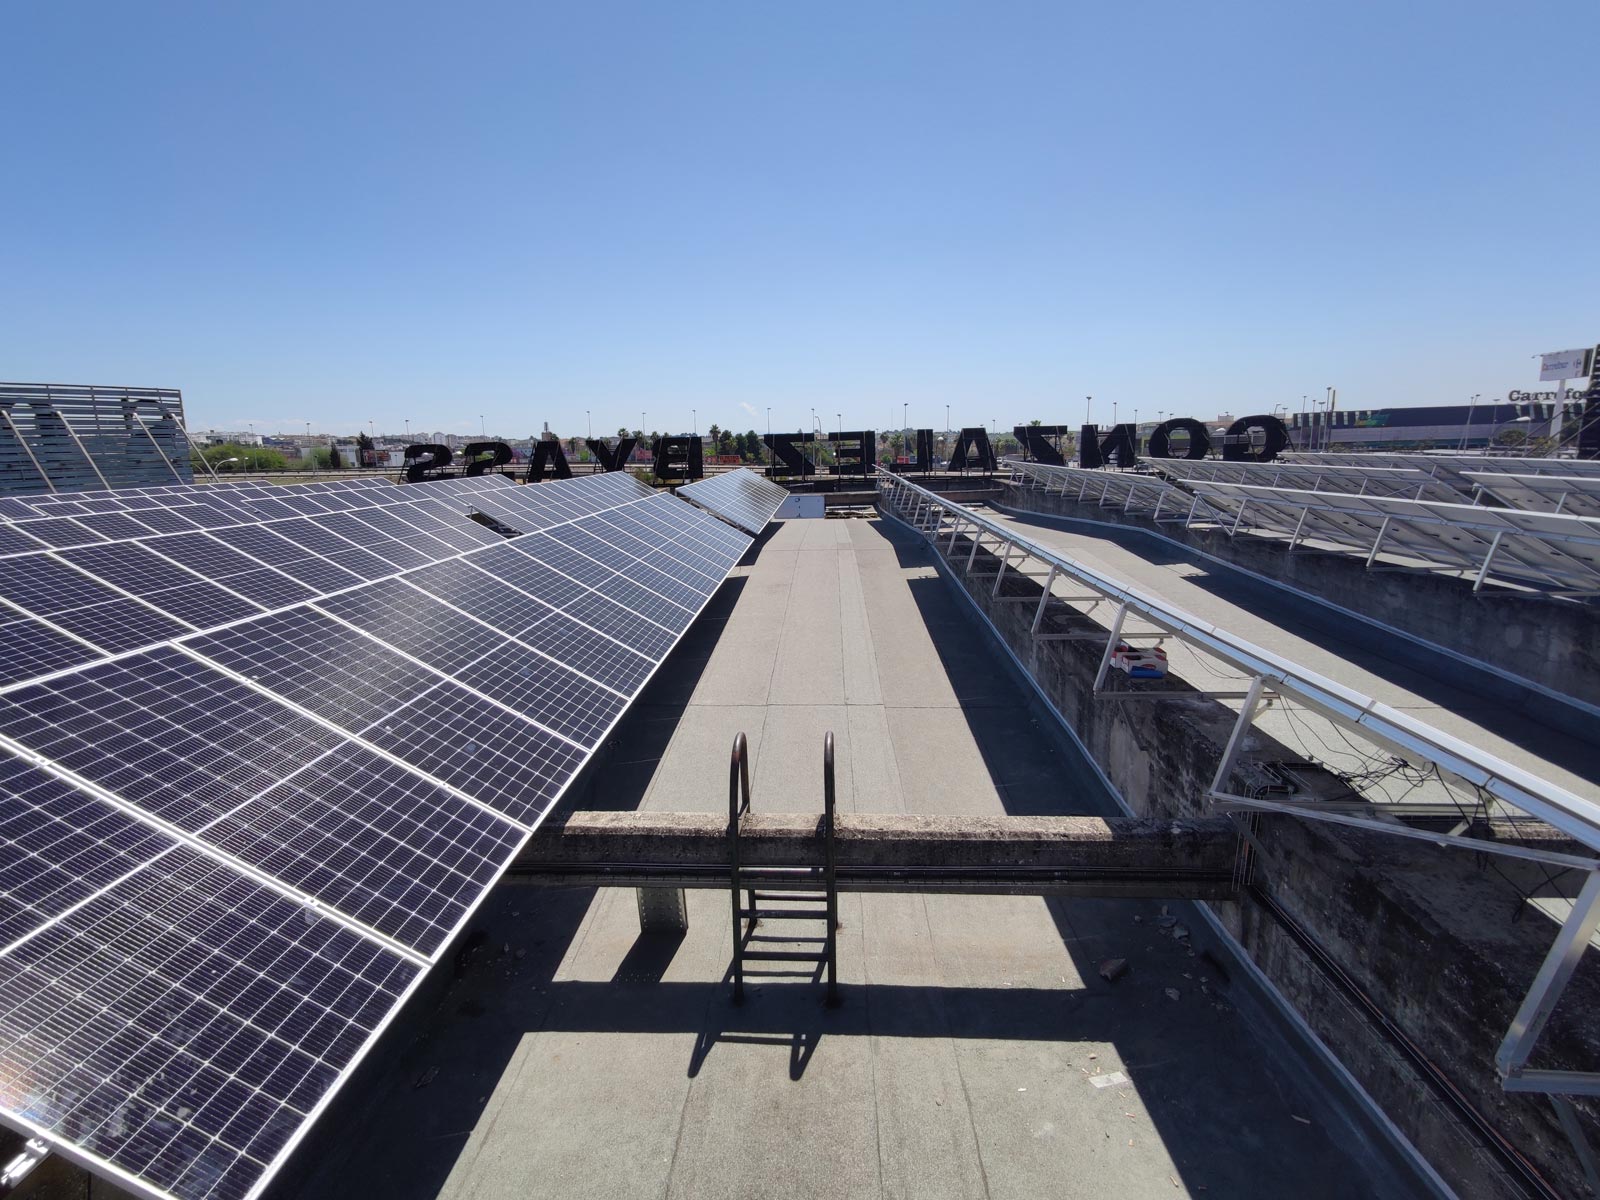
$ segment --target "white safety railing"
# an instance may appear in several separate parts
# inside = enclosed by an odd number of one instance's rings
[[[1600,1072],[1530,1071],[1526,1066],[1537,1038],[1600,922],[1600,858],[1411,827],[1386,814],[1368,815],[1306,802],[1227,792],[1247,734],[1263,707],[1277,698],[1294,703],[1415,765],[1436,768],[1439,776],[1550,824],[1589,850],[1600,851],[1600,805],[1359,692],[1320,675],[1187,612],[1166,600],[1030,539],[1017,530],[920,485],[880,470],[876,480],[881,506],[929,539],[954,572],[970,575],[981,549],[999,561],[990,594],[1000,598],[1006,573],[1020,573],[1029,562],[1044,570],[1031,631],[1033,637],[1051,636],[1040,629],[1049,606],[1058,580],[1070,583],[1074,601],[1109,602],[1115,608],[1093,690],[1098,696],[1116,697],[1104,689],[1113,651],[1129,618],[1136,618],[1248,676],[1249,686],[1206,798],[1217,809],[1276,812],[1589,872],[1588,877],[1544,965],[1503,1042],[1496,1060],[1506,1089],[1550,1093],[1560,1112],[1565,1094],[1600,1094]],[[1144,696],[1192,699],[1194,692],[1143,692]]]

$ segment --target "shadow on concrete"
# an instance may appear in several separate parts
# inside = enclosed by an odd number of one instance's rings
[[[754,565],[764,548],[783,526],[776,521],[768,523],[762,533],[755,538],[736,564],[737,567],[748,567]]]
[[[454,969],[435,969],[264,1194],[263,1200],[344,1200],[350,1196],[435,1197],[443,1187],[469,1134],[481,1118],[494,1082],[505,1073],[523,1038],[538,1028],[552,1001],[549,987],[591,908],[596,889],[535,889],[501,886],[490,892],[470,924],[440,958]],[[724,583],[563,797],[556,811],[637,809],[747,580],[735,575]],[[660,983],[683,938],[653,935],[639,938],[618,968],[613,981],[623,995]],[[526,1001],[526,1008],[507,1012],[502,998],[509,979]],[[763,537],[746,554],[752,563],[767,540]]]
[[[1014,988],[977,997],[956,992],[939,999],[957,1037],[1055,1039],[1071,1037],[1109,1042],[1129,1067],[1181,1058],[1180,1087],[1147,1087],[1140,1071],[1140,1098],[1178,1170],[1195,1186],[1216,1187],[1216,1168],[1245,1114],[1276,1139],[1292,1138],[1299,1123],[1283,1116],[1315,1109],[1322,1134],[1303,1162],[1321,1159],[1345,1180],[1339,1194],[1415,1194],[1404,1167],[1384,1157],[1328,1067],[1282,1036],[1278,1019],[1267,998],[1235,978],[1233,950],[1214,938],[1193,904],[1186,902],[1044,899],[1084,987],[1013,999]],[[1078,746],[953,580],[935,574],[907,581],[1006,812],[1012,815],[1123,815],[1122,808]],[[935,550],[916,531],[887,518],[882,528],[904,567],[933,566]],[[1272,1194],[1267,1173],[1241,1176],[1225,1195]],[[1099,965],[1113,957],[1128,960],[1131,975],[1113,984],[1099,976]],[[1342,1145],[1366,1145],[1367,1178],[1358,1183]],[[1306,1180],[1328,1177],[1295,1171],[1280,1181],[1286,1192],[1307,1196]],[[1130,1000],[1135,976],[1140,998],[1156,996],[1160,1014]],[[1015,718],[1018,691],[1025,699],[1030,723],[1024,731]],[[991,696],[1003,685],[1008,708],[967,698]],[[964,564],[959,553],[950,569],[959,574]],[[874,1014],[884,990],[874,985]]]
[[[1408,1195],[1361,1164],[1362,1137],[1330,1129],[1329,1105],[1305,1085],[1289,1050],[1280,1050],[1235,1009],[1224,977],[1173,939],[1155,934],[1158,903],[1133,901],[1049,901],[1049,909],[1085,983],[1077,988],[950,987],[841,984],[842,1006],[828,1009],[814,970],[747,972],[745,1003],[732,1004],[731,981],[663,982],[683,939],[650,935],[637,938],[608,982],[557,979],[593,901],[594,891],[500,887],[489,896],[456,950],[456,972],[437,971],[313,1131],[269,1192],[266,1200],[319,1200],[374,1195],[401,1200],[435,1198],[447,1180],[499,1081],[513,1074],[524,1040],[541,1032],[682,1034],[691,1078],[719,1045],[767,1046],[786,1060],[790,1079],[799,1081],[828,1037],[1063,1041],[1075,1039],[1112,1043],[1178,1172],[1213,1195],[1235,1197]],[[986,763],[1010,812],[1115,812],[1115,805],[1057,723],[944,579],[908,581]],[[725,585],[570,794],[564,808],[637,808],[744,582]],[[914,534],[886,521],[880,526],[904,565],[927,566],[929,552]],[[1134,964],[1130,976],[1112,985],[1095,975],[1095,962],[1114,953]],[[1181,990],[1182,1000],[1168,1000],[1162,986]]]
[[[1371,674],[1377,675],[1445,710],[1478,723],[1520,747],[1591,782],[1600,782],[1600,763],[1593,752],[1595,738],[1600,736],[1600,720],[1508,682],[1504,677],[1424,647],[1409,638],[1391,633],[1205,557],[1199,552],[1133,527],[1098,525],[1091,520],[1014,512],[994,513],[1019,525],[1060,530],[1113,544],[1157,565],[1184,564],[1196,573],[1184,575],[1184,581]],[[1516,703],[1508,703],[1510,692],[1518,694]],[[1249,630],[1234,631],[1248,638]]]

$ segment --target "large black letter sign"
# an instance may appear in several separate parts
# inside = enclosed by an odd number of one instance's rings
[[[1197,420],[1190,418],[1173,418],[1162,423],[1151,435],[1147,452],[1152,458],[1172,458],[1171,435],[1179,431],[1187,432],[1189,444],[1186,453],[1181,457],[1191,460],[1205,458],[1211,449],[1210,437],[1204,425]]]
[[[1118,468],[1128,468],[1134,466],[1137,458],[1137,449],[1134,439],[1134,427],[1127,424],[1120,424],[1114,427],[1104,440],[1100,439],[1098,427],[1092,423],[1082,426],[1079,443],[1079,465],[1086,468],[1101,468],[1114,457]]]
[[[947,469],[951,471],[964,471],[970,468],[993,472],[997,467],[996,458],[986,430],[982,426],[962,429],[953,450]]]
[[[630,436],[618,438],[614,451],[603,439],[587,439],[586,444],[590,451],[602,465],[603,471],[610,472],[624,469],[635,450],[639,439]]]
[[[428,478],[442,478],[444,469],[452,462],[452,452],[447,446],[436,444],[414,444],[407,447],[404,453],[405,467],[405,481],[410,482],[420,482]]]
[[[1289,443],[1287,430],[1280,419],[1271,415],[1257,415],[1238,419],[1230,426],[1224,439],[1223,458],[1228,461],[1252,461],[1265,462],[1273,460]],[[1259,428],[1263,434],[1262,446],[1257,450],[1251,432]]]
[[[502,466],[512,461],[512,452],[510,447],[501,441],[470,443],[462,449],[462,456],[465,463],[464,477],[480,477],[492,468]]]
[[[831,472],[836,475],[854,475],[867,476],[872,468],[872,457],[870,448],[875,444],[873,431],[856,431],[852,432],[836,432],[828,435],[828,440],[835,448],[835,463]]]
[[[572,477],[572,471],[560,442],[552,438],[538,440],[534,445],[525,479],[529,483],[539,482],[544,479],[547,465],[554,479],[567,479]]]
[[[1014,434],[1024,450],[1027,457],[1038,463],[1059,466],[1065,465],[1062,453],[1049,439],[1071,433],[1069,427],[1057,425],[1019,425],[1014,427]]]
[[[660,481],[691,480],[703,479],[703,443],[699,437],[677,436],[665,436],[657,439],[654,446],[654,474]]]
[[[799,450],[798,444],[810,440],[810,436],[802,431],[791,434],[785,433],[763,435],[763,442],[772,453],[774,461],[765,471],[769,478],[780,478],[795,476],[810,476],[816,473],[816,465]]]

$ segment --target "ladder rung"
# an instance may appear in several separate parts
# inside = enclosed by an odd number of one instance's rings
[[[826,893],[797,891],[791,892],[767,892],[755,891],[752,893],[756,901],[777,901],[796,902],[807,901],[819,903],[826,903]]]
[[[792,909],[739,909],[739,915],[743,918],[786,920],[827,920],[826,908],[816,911]]]
[[[816,962],[826,960],[826,951],[759,951],[747,950],[742,952],[741,957],[746,960],[801,962]]]

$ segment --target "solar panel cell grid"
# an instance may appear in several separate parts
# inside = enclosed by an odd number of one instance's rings
[[[60,557],[92,577],[134,595],[172,617],[199,629],[257,614],[261,608],[197,576],[147,550],[140,543],[123,543],[101,547],[82,548],[60,552]]]
[[[419,664],[381,646],[314,610],[299,608],[190,640],[186,645],[196,653],[267,688],[295,704],[346,729],[356,731],[404,704],[413,693],[432,684],[438,677]],[[316,669],[319,664],[338,664],[334,669]]]
[[[206,827],[203,837],[210,844],[426,955],[436,953],[470,906],[496,878],[523,835],[523,831],[360,746],[346,744]]]
[[[164,538],[143,544],[151,551],[174,561],[267,609],[283,607],[306,599],[315,594],[313,590],[279,572],[263,566],[252,558],[223,544],[210,535],[196,533]]]
[[[79,518],[79,523],[103,538],[114,541],[148,537],[156,531],[141,520],[131,516],[119,513],[100,513]]]
[[[5,686],[86,662],[99,657],[101,652],[47,626],[35,619],[22,616],[0,607],[0,686]]]
[[[788,495],[785,490],[743,468],[732,472],[707,478],[677,489],[678,494],[713,514],[753,535],[761,533]]]
[[[552,607],[535,598],[505,586],[491,574],[477,570],[465,561],[455,561],[408,573],[404,578],[408,584],[465,612],[505,634],[513,635],[543,617]],[[580,586],[567,581],[566,590],[581,591]]]
[[[520,639],[583,675],[616,690],[632,694],[655,667],[655,660],[559,612],[548,610],[535,623],[520,630]]]
[[[504,640],[479,659],[470,660],[461,667],[458,677],[462,684],[534,720],[545,727],[585,745],[593,745],[624,708],[624,699],[582,675],[524,646]]]
[[[270,528],[271,533],[319,556],[364,579],[375,579],[394,573],[396,567],[385,559],[338,535],[310,519],[303,518],[274,524]]]
[[[539,544],[593,588],[519,552],[430,495],[507,496],[521,512],[592,513],[649,490],[622,476],[535,490],[479,478],[414,492],[398,507],[74,550],[75,569],[44,553],[0,560],[0,594],[34,602],[65,626],[121,625],[122,639],[178,636],[184,629],[80,571],[215,624],[217,597],[299,605],[184,638],[182,644],[16,686],[0,696],[0,734],[53,761],[62,776],[0,757],[0,944],[17,943],[0,961],[0,1073],[32,1054],[17,1083],[0,1078],[12,1117],[180,1197],[241,1197],[258,1182],[416,975],[396,946],[435,956],[677,638],[623,604],[641,607],[679,630],[717,584],[711,564],[734,548],[668,509],[646,522],[638,518],[664,496]],[[0,628],[28,649],[30,667],[93,652],[22,616]],[[281,493],[237,487],[196,508],[227,521],[250,520],[251,495],[305,508]],[[337,593],[303,603],[306,587],[284,576],[313,571]],[[394,546],[423,554],[426,565],[395,579]],[[675,561],[682,541],[703,548],[694,567]],[[645,545],[658,571],[612,543]],[[63,777],[116,795],[125,812]],[[433,560],[478,545],[465,559]]]
[[[0,525],[0,556],[38,551],[45,548],[45,544],[31,537],[15,527],[7,525]]]
[[[416,698],[404,708],[378,722],[363,733],[363,738],[426,772],[452,784],[515,821],[527,821],[541,813],[581,764],[585,752],[534,727],[527,721],[490,704],[458,685],[444,683]]]
[[[0,961],[0,1086],[29,1126],[61,1136],[180,1197],[241,1200],[417,974],[417,968],[193,851],[178,848],[33,937]]]
[[[29,764],[6,754],[0,754],[0,792],[6,799],[0,810],[0,946],[6,946],[176,844],[171,838]]]
[[[18,526],[23,532],[49,546],[60,548],[92,544],[107,540],[87,527],[68,517],[61,517],[28,521]]]

